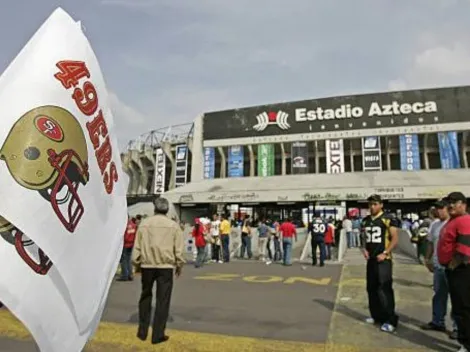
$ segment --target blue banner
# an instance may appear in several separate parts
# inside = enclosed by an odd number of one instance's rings
[[[204,149],[204,179],[214,179],[215,177],[215,148],[211,147],[207,147],[205,148]]]
[[[457,132],[442,132],[438,134],[438,139],[440,155],[441,165],[441,169],[455,169],[460,168],[460,158],[458,145]]]
[[[406,135],[400,135],[399,139],[400,143],[400,152],[401,170],[406,171],[411,171],[420,170],[420,157],[419,148],[418,135],[414,134],[408,134]]]
[[[228,177],[244,177],[244,151],[243,146],[231,146],[228,150]]]

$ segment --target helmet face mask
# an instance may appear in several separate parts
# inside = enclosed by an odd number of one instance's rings
[[[85,211],[84,205],[79,195],[78,190],[80,183],[85,186],[89,181],[87,144],[83,130],[76,118],[68,110],[55,106],[43,106],[30,110],[18,119],[11,129],[0,151],[0,159],[5,162],[13,179],[21,186],[37,192],[50,203],[54,212],[67,231],[73,233],[77,227]]]
[[[74,232],[84,212],[84,206],[77,192],[80,183],[85,184],[88,179],[88,167],[73,150],[66,150],[57,155],[54,150],[50,149],[48,151],[50,163],[57,171],[57,177],[55,182],[51,188],[41,190],[40,194],[51,203],[53,209],[65,228],[70,232]],[[66,210],[60,207],[66,204]]]
[[[18,254],[27,266],[28,265],[37,275],[46,275],[53,265],[52,261],[49,258],[38,246],[18,229],[8,222],[2,217],[2,223],[7,223],[7,226],[3,226],[0,230],[0,235],[5,241],[14,246]]]

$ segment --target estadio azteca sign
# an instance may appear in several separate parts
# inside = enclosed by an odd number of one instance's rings
[[[290,137],[299,140],[344,138],[366,136],[368,130],[374,135],[378,134],[375,130],[386,129],[393,129],[395,134],[401,134],[404,128],[441,125],[450,123],[455,124],[470,123],[467,116],[470,112],[470,86],[461,87],[408,91],[337,97],[268,105],[208,113],[204,115],[203,136],[205,141],[231,139],[242,139],[246,138],[255,143],[262,142],[262,137],[275,136],[286,136],[283,140],[288,141]],[[308,138],[315,134],[326,134],[321,138]],[[463,127],[453,126],[453,130],[467,129]],[[221,129],[221,122],[227,128]]]
[[[395,116],[415,114],[434,113],[438,112],[436,101],[416,102],[411,104],[407,103],[400,104],[399,102],[394,101],[390,104],[380,104],[376,102],[371,103],[366,112],[362,107],[349,104],[342,105],[338,108],[334,109],[324,109],[320,106],[313,110],[309,110],[306,108],[301,108],[295,109],[295,120],[298,122],[321,120],[348,119],[356,119],[365,116],[371,117],[378,116]]]

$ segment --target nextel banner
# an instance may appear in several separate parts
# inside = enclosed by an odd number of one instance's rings
[[[314,134],[326,134],[323,139],[358,137],[358,133],[350,136],[348,134],[356,131],[367,130],[371,132],[361,136],[377,135],[370,130],[395,129],[396,134],[404,134],[396,128],[405,128],[438,125],[453,123],[469,123],[468,118],[470,114],[470,86],[408,91],[347,96],[283,103],[207,113],[203,117],[203,136],[205,141],[235,138],[250,138],[251,142],[263,143],[263,137],[282,136],[287,139],[289,135],[296,135],[296,140],[319,138],[309,138]],[[459,129],[457,125],[454,130]]]

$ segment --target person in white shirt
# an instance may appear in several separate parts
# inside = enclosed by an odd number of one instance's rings
[[[342,226],[346,233],[347,237],[347,242],[348,248],[356,247],[356,243],[353,231],[352,222],[347,216],[345,216],[342,223]]]
[[[210,230],[212,241],[212,262],[224,263],[222,262],[220,255],[221,242],[220,235],[220,226],[221,222],[218,215],[214,213],[213,217],[213,221],[211,223],[211,232]]]

